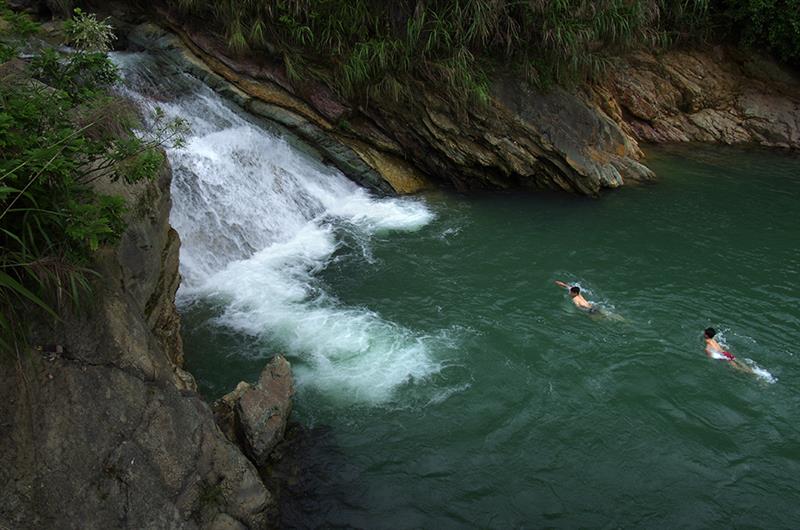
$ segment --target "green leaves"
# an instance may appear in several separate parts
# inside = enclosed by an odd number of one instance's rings
[[[72,241],[76,248],[85,247],[92,252],[96,251],[101,245],[117,242],[125,226],[122,216],[125,209],[125,202],[121,197],[101,195],[92,197],[92,202],[79,202],[72,200],[68,203],[66,216],[65,233]]]
[[[56,316],[55,312],[40,298],[33,293],[12,277],[4,272],[0,271],[0,289],[4,288],[9,290],[18,296],[24,298],[38,306],[53,316]]]
[[[314,77],[327,68],[336,88],[345,98],[368,99],[379,94],[399,100],[412,94],[413,79],[439,82],[457,104],[488,101],[488,85],[481,80],[489,77],[480,65],[508,65],[523,70],[535,84],[568,83],[601,76],[609,54],[636,46],[656,47],[677,40],[675,28],[683,28],[705,10],[709,0],[597,0],[442,0],[379,2],[364,0],[219,0],[172,0],[174,5],[194,14],[205,14],[220,22],[232,49],[237,52],[272,45],[287,59],[285,64],[290,80]]]
[[[31,61],[33,75],[48,86],[59,90],[74,103],[85,102],[102,96],[108,88],[118,80],[118,72],[116,67],[103,52],[79,52],[65,56],[53,49],[47,48]]]
[[[63,27],[67,38],[67,43],[84,52],[99,52],[103,53],[111,50],[111,44],[116,38],[112,28],[107,19],[99,22],[94,14],[85,13],[79,8],[75,8],[73,17],[65,22]]]
[[[714,4],[714,11],[721,18],[725,28],[732,36],[747,45],[760,50],[769,50],[782,60],[791,64],[800,65],[800,0],[725,0]]]
[[[17,13],[8,8],[5,1],[0,1],[0,17],[10,28],[10,33],[23,38],[29,37],[37,33],[40,29],[40,25],[34,21],[25,13]]]
[[[141,131],[134,107],[108,90],[117,80],[117,70],[104,53],[96,51],[59,52],[53,49],[43,49],[18,75],[4,78],[0,86],[0,315],[0,347],[18,346],[26,339],[22,324],[26,307],[36,306],[55,316],[65,299],[76,302],[80,293],[88,287],[87,275],[92,273],[86,266],[99,248],[116,243],[125,229],[126,204],[122,198],[98,193],[95,182],[101,179],[129,184],[155,178],[164,163],[163,146],[180,146],[187,129],[187,123],[181,119],[170,120],[160,108],[155,111],[151,127]],[[100,36],[100,42],[92,45],[88,34],[79,33],[88,25],[99,24],[94,17],[77,11],[72,37],[83,48],[101,48],[108,38]]]

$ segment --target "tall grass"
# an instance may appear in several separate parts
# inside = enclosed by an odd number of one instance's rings
[[[311,75],[313,63],[329,65],[334,87],[347,97],[372,95],[377,92],[388,92],[398,99],[411,94],[409,78],[422,78],[439,82],[455,101],[483,100],[487,92],[487,66],[505,64],[520,68],[534,84],[571,83],[602,75],[608,54],[635,46],[662,47],[682,37],[682,28],[706,12],[708,0],[402,0],[386,1],[348,0],[169,0],[179,10],[215,19],[233,52],[258,51],[269,45],[276,46],[287,59],[293,78]]]

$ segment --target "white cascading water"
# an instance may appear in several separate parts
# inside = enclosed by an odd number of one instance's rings
[[[381,232],[418,230],[434,218],[422,201],[374,197],[335,170],[325,166],[288,144],[281,137],[253,124],[202,83],[184,74],[162,75],[150,56],[139,54],[118,54],[113,57],[122,71],[126,93],[148,112],[159,106],[168,116],[186,119],[191,129],[185,148],[167,151],[173,170],[171,223],[181,236],[181,271],[183,278],[178,301],[185,304],[197,299],[218,300],[225,306],[216,323],[250,335],[269,338],[303,361],[298,376],[300,385],[309,385],[338,396],[373,402],[387,399],[398,385],[434,373],[440,367],[430,354],[432,339],[385,320],[365,308],[344,307],[333,297],[317,286],[313,275],[325,267],[338,246],[335,227],[347,224],[367,246],[370,235]]]

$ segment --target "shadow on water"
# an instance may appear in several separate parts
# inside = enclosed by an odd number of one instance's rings
[[[240,380],[255,383],[268,360],[279,351],[274,349],[261,338],[248,335],[218,324],[217,320],[221,313],[219,302],[208,300],[193,300],[180,303],[179,308],[182,319],[182,334],[186,356],[186,369],[194,376],[201,394],[208,402],[212,402],[234,389]],[[224,369],[220,369],[220,364],[224,365]]]
[[[263,476],[265,484],[272,493],[277,497],[280,515],[280,528],[308,528],[329,527],[330,512],[335,510],[335,504],[347,498],[343,493],[342,477],[348,476],[347,461],[340,449],[336,445],[331,427],[319,427],[307,428],[293,421],[288,425],[284,441],[274,449],[267,469]],[[329,488],[334,482],[339,492],[336,498],[329,496]],[[354,496],[351,502],[355,503],[358,498]]]

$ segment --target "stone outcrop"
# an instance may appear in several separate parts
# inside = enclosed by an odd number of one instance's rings
[[[413,87],[414,98],[398,103],[388,98],[357,107],[338,97],[331,88],[318,81],[292,82],[281,61],[264,53],[234,58],[217,36],[207,30],[171,18],[168,11],[161,11],[162,20],[180,39],[148,24],[135,29],[131,44],[170,54],[176,61],[248,110],[288,129],[318,149],[323,157],[358,182],[378,190],[404,193],[444,184],[463,190],[495,188],[557,189],[589,194],[628,183],[654,179],[654,175],[644,164],[639,142],[686,142],[745,143],[794,148],[800,146],[800,115],[798,82],[772,62],[732,50],[674,51],[659,55],[636,53],[616,60],[607,79],[600,84],[569,90],[535,91],[513,76],[495,72],[488,104],[460,107],[422,82]]]
[[[199,48],[186,46],[178,37],[153,24],[143,24],[131,28],[127,35],[129,44],[135,49],[146,49],[173,63],[176,67],[195,76],[212,88],[256,117],[261,117],[284,132],[301,139],[322,159],[334,165],[356,182],[382,193],[417,191],[429,186],[426,177],[401,157],[376,149],[368,143],[344,134],[341,127],[318,113],[310,106],[279,85],[263,83],[240,76],[212,55],[200,54]]]
[[[254,385],[241,381],[233,391],[214,403],[213,407],[216,420],[221,429],[231,441],[240,445],[251,460],[260,468],[265,467],[273,449],[283,439],[290,413],[294,389],[290,363],[282,356],[277,356],[264,368],[258,382]]]
[[[180,39],[151,24],[136,26],[129,35],[129,43],[165,56],[250,112],[281,125],[319,150],[321,156],[358,182],[381,191],[412,192],[436,185],[451,185],[459,189],[529,188],[534,189],[560,189],[590,194],[631,181],[651,180],[654,174],[638,161],[642,155],[637,145],[590,97],[561,90],[546,94],[536,93],[514,79],[498,78],[493,87],[494,96],[486,106],[475,105],[463,110],[421,83],[414,89],[418,97],[401,103],[386,101],[355,108],[321,83],[308,81],[296,87],[288,78],[281,62],[266,57],[231,58],[214,35],[188,29],[174,22],[169,25]]]
[[[41,321],[34,331],[33,345],[59,345],[15,356],[0,356],[0,528],[221,528],[267,528],[275,519],[275,500],[262,482],[255,467],[217,428],[210,407],[195,393],[193,377],[180,368],[182,352],[173,298],[178,282],[178,236],[168,225],[170,172],[166,170],[156,182],[145,183],[127,193],[131,219],[129,227],[118,247],[101,249],[95,265],[100,274],[93,280],[93,295],[82,310],[67,314],[61,322]]]
[[[671,51],[658,56],[646,53],[636,53],[619,60],[612,69],[608,80],[596,93],[596,98],[612,118],[632,137],[640,141],[656,143],[671,142],[707,142],[727,144],[749,143],[782,148],[800,148],[800,78],[771,61],[755,55],[719,47],[708,51]]]
[[[129,5],[112,2],[92,5],[115,16],[122,42],[169,57],[179,69],[192,73],[255,116],[259,116],[308,143],[324,159],[356,181],[382,193],[409,193],[446,184],[462,190],[509,188],[555,189],[595,195],[601,190],[656,177],[644,164],[639,142],[685,142],[744,143],[793,148],[800,146],[800,86],[797,79],[769,60],[722,47],[691,51],[672,51],[660,54],[640,52],[616,59],[605,82],[572,90],[535,91],[500,67],[494,73],[488,104],[457,106],[443,92],[420,82],[411,88],[414,96],[399,103],[387,97],[357,105],[338,96],[332,88],[317,80],[291,80],[281,58],[268,51],[233,57],[222,39],[203,22],[176,18],[160,2],[147,13],[157,12],[158,23],[173,33],[151,24],[132,26]]]

